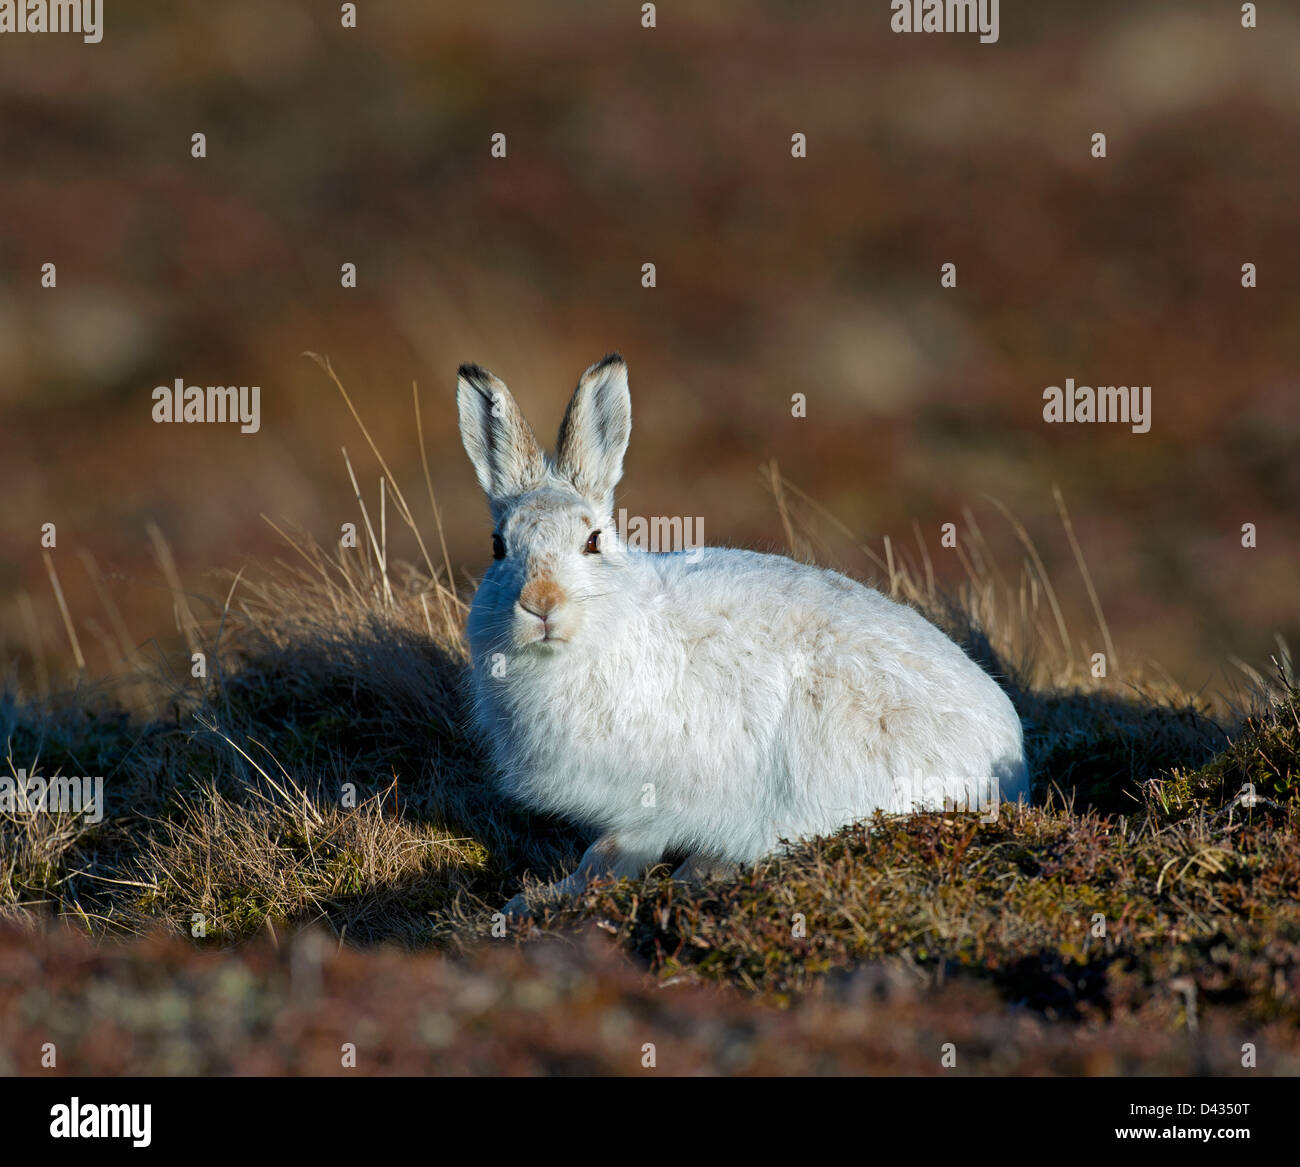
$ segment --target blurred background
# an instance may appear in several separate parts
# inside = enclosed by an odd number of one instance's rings
[[[478,573],[491,555],[487,513],[455,429],[454,372],[460,361],[484,363],[506,381],[548,446],[579,373],[610,349],[631,365],[635,429],[619,502],[633,514],[702,516],[708,541],[779,548],[784,528],[758,470],[769,461],[868,543],[924,531],[941,581],[964,574],[937,535],[969,505],[1017,566],[1020,555],[989,494],[1025,522],[1073,614],[1089,611],[1050,488],[1060,484],[1122,656],[1156,659],[1187,687],[1214,686],[1232,655],[1265,667],[1279,633],[1296,644],[1300,414],[1300,12],[1264,3],[1258,31],[1242,30],[1237,6],[1212,0],[1002,3],[998,44],[967,35],[894,35],[887,3],[722,2],[658,5],[656,29],[642,28],[639,3],[362,2],[356,30],[343,29],[333,0],[107,1],[102,44],[49,34],[0,37],[0,627],[4,668],[28,687],[38,660],[51,685],[72,660],[39,544],[41,523],[58,525],[53,561],[93,677],[113,670],[117,641],[84,553],[90,554],[134,644],[178,642],[172,604],[147,527],[156,522],[189,589],[222,600],[228,585],[215,574],[285,553],[263,515],[331,542],[358,511],[339,448],[346,444],[373,515],[380,472],[336,390],[303,351],[327,352],[418,516],[432,528],[411,397],[417,384],[430,472],[457,572]],[[1042,390],[1065,382],[1152,385],[1152,430],[1043,423]],[[193,385],[261,385],[262,429],[152,423],[152,389],[180,378]],[[840,566],[867,576],[869,564],[847,546]],[[1258,549],[1241,549],[1242,523],[1258,525]],[[1258,289],[1240,286],[1244,262],[1258,264]],[[940,266],[957,264],[958,288],[940,287]],[[1092,133],[1107,134],[1108,158],[1091,157]],[[57,264],[57,289],[40,287],[44,263]],[[791,417],[791,394],[806,394],[807,418]],[[793,133],[807,135],[807,158],[791,158]],[[341,287],[342,264],[356,264],[357,288]],[[507,157],[490,156],[492,134],[506,134]],[[190,156],[195,132],[207,135],[207,158]],[[656,264],[656,287],[642,287],[642,264]]]

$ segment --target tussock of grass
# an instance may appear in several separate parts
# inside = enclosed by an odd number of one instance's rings
[[[498,901],[524,868],[547,873],[574,862],[582,843],[576,832],[502,802],[484,776],[482,759],[464,731],[462,605],[436,580],[408,567],[392,573],[342,550],[332,556],[297,535],[291,542],[305,567],[284,566],[264,582],[243,582],[244,596],[210,619],[209,676],[167,693],[174,717],[139,728],[72,709],[53,717],[9,703],[0,710],[12,768],[47,774],[106,774],[106,822],[95,827],[67,816],[10,816],[3,824],[5,878],[0,893],[11,912],[24,905],[73,915],[92,930],[142,932],[158,921],[185,935],[199,913],[209,939],[240,940],[276,924],[295,926],[318,920],[358,942],[430,943],[444,925],[440,911],[464,896]]]
[[[1297,692],[1286,675],[1246,721],[1162,681],[1120,669],[1094,592],[1095,641],[1108,652],[1110,679],[1085,672],[1089,635],[1075,636],[1024,531],[1011,522],[1027,553],[1019,576],[1006,577],[972,515],[960,553],[968,578],[952,596],[938,590],[925,548],[863,550],[888,591],[923,610],[964,643],[1007,688],[1025,720],[1035,801],[989,825],[965,815],[884,816],[793,850],[731,881],[696,888],[670,882],[662,868],[640,882],[603,886],[504,934],[491,913],[521,885],[571,869],[586,843],[579,830],[502,802],[466,729],[464,607],[445,560],[435,565],[406,499],[385,484],[378,505],[361,509],[362,548],[326,550],[305,535],[284,533],[288,557],[206,601],[177,595],[178,625],[207,662],[207,676],[191,678],[187,656],[161,676],[132,678],[136,693],[151,687],[156,714],[132,720],[85,691],[58,707],[0,701],[0,730],[10,771],[106,776],[106,819],[0,813],[0,913],[26,928],[56,920],[98,937],[168,934],[151,942],[178,968],[190,958],[196,917],[211,948],[318,927],[338,946],[384,944],[454,953],[421,958],[439,984],[470,975],[529,983],[554,1003],[556,1022],[534,1033],[554,1048],[538,1054],[505,1022],[494,1066],[613,1066],[611,1049],[565,1047],[564,1027],[583,1013],[579,981],[606,1012],[650,1009],[668,1031],[721,992],[723,1014],[752,1028],[736,1045],[682,1057],[697,1066],[872,1067],[928,1072],[929,1057],[870,1045],[859,1059],[835,1039],[835,1015],[878,990],[904,1003],[889,1018],[914,1036],[961,1028],[993,1058],[1011,1022],[993,1015],[960,1021],[962,1008],[1028,1013],[1050,1027],[997,1064],[1117,1067],[1145,1055],[1172,1071],[1193,1055],[1170,1036],[1197,1031],[1199,1066],[1227,1056],[1227,1033],[1266,1035],[1278,1060],[1300,1054],[1300,852],[1297,841]],[[835,525],[772,468],[767,479],[797,555],[830,558],[823,533]],[[632,964],[553,964],[529,942],[602,933]],[[400,565],[390,555],[389,507],[406,525],[419,565]],[[797,1021],[748,1020],[739,997],[796,1007]],[[1087,1055],[1050,1035],[1051,1022],[1112,1040]],[[367,983],[408,976],[346,954],[339,965]],[[194,1056],[207,1068],[234,1063],[216,1046]],[[406,1039],[396,1036],[389,1068],[409,1067]],[[811,1044],[778,1056],[782,1033]],[[128,956],[102,958],[130,983]],[[271,987],[251,1011],[279,1009]],[[468,1019],[438,1015],[428,1033]],[[1249,781],[1261,800],[1234,798]],[[249,960],[274,980],[264,955]]]
[[[1160,784],[1160,796],[1166,809],[1202,805],[1224,806],[1238,799],[1253,807],[1256,799],[1282,807],[1294,803],[1300,793],[1300,688],[1286,684],[1260,713],[1252,714],[1221,753],[1197,769],[1188,771],[1173,766],[1169,780]]]

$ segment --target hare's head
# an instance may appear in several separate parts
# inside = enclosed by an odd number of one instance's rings
[[[617,355],[609,355],[583,373],[560,426],[553,460],[542,451],[506,385],[486,370],[474,365],[461,366],[458,377],[459,424],[465,448],[488,498],[492,520],[493,563],[484,576],[471,613],[470,634],[475,653],[486,650],[515,651],[537,645],[548,651],[584,636],[599,637],[601,622],[592,619],[599,608],[617,606],[617,577],[627,558],[614,522],[613,499],[630,433],[630,400],[625,362]]]

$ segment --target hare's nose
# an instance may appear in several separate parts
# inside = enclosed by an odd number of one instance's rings
[[[551,613],[564,602],[565,596],[563,591],[554,581],[547,578],[530,580],[522,590],[518,602],[521,607],[545,622]]]
[[[537,607],[533,606],[521,599],[518,604],[523,610],[538,617],[544,624],[553,609],[552,607]]]

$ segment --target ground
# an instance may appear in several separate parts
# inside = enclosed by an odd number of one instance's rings
[[[465,595],[425,553],[420,567],[383,566],[375,553],[321,550],[304,535],[286,536],[299,565],[280,563],[241,578],[210,611],[177,610],[205,654],[206,676],[154,672],[38,704],[11,693],[0,705],[8,772],[106,776],[105,819],[0,813],[0,1072],[33,1072],[48,1040],[66,1073],[334,1072],[342,1042],[356,1043],[363,1071],[648,1073],[761,1073],[1300,1073],[1300,697],[1284,658],[1271,685],[1257,674],[1249,712],[1125,672],[1095,678],[1051,603],[1017,607],[990,575],[948,597],[893,551],[886,586],[942,623],[1002,681],[1023,717],[1035,789],[1032,806],[1004,807],[995,823],[967,813],[875,818],[732,877],[695,887],[671,881],[664,867],[508,924],[496,911],[516,891],[572,868],[587,841],[574,826],[513,807],[495,793],[483,754],[464,730]],[[123,694],[153,693],[154,716],[132,715]]]

